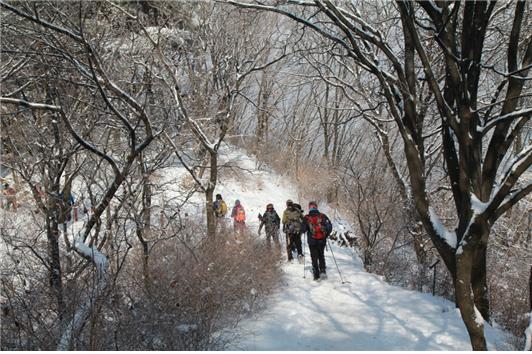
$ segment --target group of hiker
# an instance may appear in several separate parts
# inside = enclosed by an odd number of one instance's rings
[[[259,227],[259,236],[263,228],[265,229],[267,243],[271,246],[272,239],[278,249],[280,250],[280,232],[282,223],[282,230],[286,236],[286,250],[289,263],[294,259],[293,252],[297,252],[297,258],[300,263],[303,262],[304,256],[301,236],[306,234],[312,262],[312,267],[314,280],[318,280],[321,277],[326,277],[326,267],[324,255],[327,238],[332,231],[332,225],[329,218],[324,214],[319,211],[317,203],[313,201],[308,204],[309,212],[305,215],[301,206],[289,199],[286,202],[286,206],[281,219],[271,203],[267,204],[265,212],[259,215],[260,226]],[[236,200],[230,215],[233,220],[233,224],[235,236],[244,235],[246,216],[244,208],[239,200]],[[213,207],[218,223],[223,224],[228,211],[227,205],[220,194],[217,194]]]

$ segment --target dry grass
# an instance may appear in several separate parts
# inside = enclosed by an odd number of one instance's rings
[[[220,350],[232,339],[231,330],[245,316],[258,309],[262,299],[275,287],[279,279],[279,257],[263,244],[251,237],[247,237],[237,244],[231,234],[224,234],[211,240],[203,239],[193,245],[171,240],[159,243],[151,252],[150,261],[150,284],[148,290],[144,287],[140,257],[133,259],[121,286],[120,316],[114,321],[107,321],[106,326],[116,333],[116,337],[100,349],[132,350],[136,349],[155,350]]]

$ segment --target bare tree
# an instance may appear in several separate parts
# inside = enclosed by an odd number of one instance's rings
[[[60,120],[77,145],[108,163],[113,178],[111,183],[106,186],[102,196],[82,231],[74,237],[72,248],[82,257],[93,263],[96,269],[95,286],[70,319],[64,321],[63,330],[57,349],[68,349],[85,324],[98,300],[107,289],[109,277],[109,263],[106,256],[100,251],[103,244],[95,245],[93,230],[127,176],[134,162],[155,137],[151,121],[142,103],[136,98],[137,94],[129,92],[114,81],[105,61],[109,57],[102,57],[96,48],[102,43],[95,43],[94,37],[87,36],[88,32],[86,25],[87,15],[81,3],[71,5],[79,10],[77,18],[70,13],[62,18],[50,16],[50,10],[69,12],[73,8],[45,8],[34,7],[27,4],[11,5],[1,1],[0,5],[21,20],[35,25],[31,32],[49,52],[51,57],[56,59],[64,65],[70,65],[73,85],[65,85],[66,90],[61,90],[57,84],[50,98],[51,104],[44,104],[8,97],[2,98],[2,102],[25,106],[35,109],[45,109],[51,111],[57,121]],[[73,119],[74,116],[83,117],[89,106],[81,107],[87,87],[89,92],[89,97],[100,97],[99,104],[109,111],[115,124],[121,125],[121,129],[125,132],[125,149],[111,153],[98,146],[98,139],[90,139],[90,131],[81,119]]]
[[[520,179],[532,163],[532,146],[527,143],[515,157],[510,157],[514,141],[530,117],[532,110],[523,98],[529,94],[523,89],[532,60],[532,43],[524,26],[527,9],[526,2],[517,2],[513,7],[513,21],[510,28],[498,29],[494,24],[497,19],[511,16],[509,6],[496,6],[496,2],[473,1],[465,3],[424,1],[417,3],[397,1],[395,9],[403,24],[394,38],[385,35],[362,16],[355,5],[346,3],[344,7],[329,1],[317,1],[274,6],[228,2],[241,7],[274,12],[287,16],[331,41],[336,46],[343,48],[342,53],[377,79],[391,115],[401,135],[408,167],[411,191],[419,217],[455,281],[456,298],[474,349],[486,349],[482,318],[489,319],[486,279],[486,247],[491,227],[496,220],[532,190],[532,182]],[[457,226],[453,232],[445,227],[431,207],[431,197],[427,192],[427,168],[425,154],[425,130],[430,119],[422,107],[423,97],[418,98],[421,93],[434,96],[438,116],[442,125],[439,133],[456,211]],[[486,55],[487,47],[494,42],[505,43],[506,55]],[[443,61],[443,80],[435,76],[435,59]],[[404,40],[399,47],[392,45],[391,40],[400,38]],[[499,71],[500,65],[507,65],[504,72]],[[426,82],[429,90],[422,89]]]

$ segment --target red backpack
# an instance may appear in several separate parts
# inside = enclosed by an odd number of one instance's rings
[[[241,223],[245,221],[245,212],[243,208],[243,207],[239,206],[236,212],[235,219],[236,222],[241,222]]]
[[[322,214],[320,214],[313,216],[307,215],[306,218],[309,227],[310,233],[312,238],[319,240],[327,238],[326,237],[326,233],[323,227],[322,222],[323,224],[323,219]]]

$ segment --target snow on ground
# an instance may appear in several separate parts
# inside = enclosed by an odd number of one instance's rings
[[[441,298],[389,285],[377,276],[365,272],[359,258],[352,249],[344,248],[331,244],[344,281],[343,285],[329,248],[326,253],[328,279],[318,282],[312,281],[310,257],[305,241],[306,264],[286,263],[283,267],[283,276],[280,287],[269,300],[265,310],[243,321],[236,330],[240,335],[239,341],[232,344],[228,349],[235,350],[471,350],[469,338],[459,313],[453,303]],[[232,206],[236,198],[240,199],[247,211],[248,219],[256,220],[256,214],[264,211],[266,203],[272,202],[280,215],[284,209],[285,200],[289,198],[297,200],[298,190],[287,180],[270,171],[257,171],[255,161],[241,151],[235,150],[228,157],[239,162],[241,168],[250,169],[249,178],[244,182],[230,178],[223,178],[217,191],[223,195],[228,205]],[[486,324],[486,335],[491,349],[508,349],[503,331],[495,329]],[[320,208],[329,213],[335,227],[344,231],[349,228],[338,213],[324,205]],[[303,208],[308,200],[301,200]],[[337,221],[342,221],[342,226],[338,225]]]
[[[267,203],[273,203],[276,210],[281,217],[285,207],[285,200],[290,199],[297,200],[297,191],[287,179],[278,175],[267,169],[257,169],[256,160],[248,156],[244,151],[225,145],[221,152],[220,165],[225,165],[219,176],[219,181],[216,187],[215,194],[221,194],[228,207],[228,218],[237,198],[241,201],[246,213],[246,223],[252,232],[257,232],[259,223],[258,214],[265,212]],[[179,181],[189,178],[187,171],[181,167],[170,167],[160,173],[161,177],[159,184],[167,184],[165,192],[165,199],[178,198],[183,195],[183,190],[180,185]],[[192,215],[204,215],[204,196],[200,192],[195,194],[183,209]]]
[[[316,283],[312,279],[308,249],[305,241],[306,265],[286,263],[283,267],[283,276],[279,289],[269,298],[265,310],[244,320],[236,330],[240,338],[227,349],[236,350],[471,350],[466,329],[454,304],[442,298],[404,289],[387,284],[377,276],[365,272],[360,260],[353,250],[332,245],[343,279],[347,281],[343,285],[329,249],[326,253],[328,279]],[[256,233],[258,225],[257,213],[264,211],[267,203],[272,203],[281,216],[287,199],[297,200],[298,190],[286,177],[282,177],[266,169],[257,170],[256,161],[240,150],[225,146],[221,160],[235,168],[223,170],[215,193],[222,193],[230,211],[236,199],[240,199],[246,210],[249,230]],[[180,183],[188,174],[183,168],[171,167],[162,172],[157,183],[165,186],[164,199],[183,198],[183,189]],[[490,349],[512,349],[504,342],[507,334],[486,324],[486,334]],[[341,218],[341,213],[322,204],[319,208],[329,214],[336,230],[344,231],[349,229],[348,223]],[[197,192],[183,208],[192,215],[203,213],[204,201],[202,194]],[[83,226],[84,220],[80,220],[75,226],[71,224],[72,233]],[[304,209],[309,200],[301,200]]]
[[[244,321],[237,330],[241,335],[240,341],[232,345],[231,350],[454,350],[471,350],[469,338],[458,311],[451,302],[441,298],[389,285],[374,275],[364,272],[361,262],[352,249],[342,248],[333,245],[333,251],[343,278],[346,283],[342,284],[330,251],[326,251],[326,259],[328,279],[317,282],[312,280],[310,263],[305,264],[306,278],[303,264],[287,264],[283,267],[284,275],[281,288],[271,298],[265,310]],[[490,349],[509,349],[504,340],[504,333],[486,325],[486,334]]]

